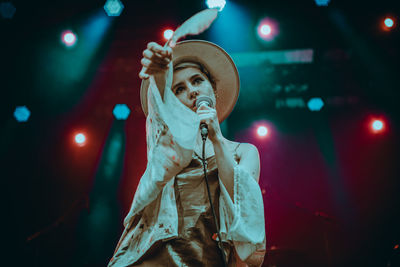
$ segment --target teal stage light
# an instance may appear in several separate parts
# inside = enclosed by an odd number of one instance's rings
[[[210,9],[212,8],[216,8],[220,10],[218,11],[222,11],[226,4],[226,1],[224,0],[206,0],[206,4]]]
[[[19,122],[27,122],[31,114],[30,110],[25,106],[17,106],[14,112],[14,115],[15,119]]]
[[[328,6],[328,5],[330,2],[330,0],[315,0],[316,5],[319,6]]]
[[[323,100],[321,98],[317,97],[313,98],[312,98],[308,101],[307,105],[310,111],[319,111],[323,108],[324,104]]]
[[[113,113],[116,119],[119,120],[126,120],[128,117],[130,113],[130,110],[126,104],[116,104],[113,110]]]
[[[112,17],[119,16],[121,14],[124,8],[124,6],[120,0],[107,0],[104,6],[104,9],[108,16],[114,16]]]
[[[1,3],[0,4],[0,13],[2,18],[7,19],[12,19],[16,11],[16,7],[10,2],[3,2]]]

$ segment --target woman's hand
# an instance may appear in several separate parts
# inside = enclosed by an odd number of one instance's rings
[[[206,123],[208,128],[208,137],[212,143],[222,140],[222,134],[220,128],[219,121],[217,115],[217,113],[215,109],[207,106],[206,105],[202,105],[201,107],[197,109],[197,115],[198,113],[200,119],[200,123]]]
[[[168,65],[172,59],[172,51],[171,47],[167,46],[168,47],[164,47],[154,42],[149,42],[146,48],[143,52],[143,57],[141,63],[143,67],[138,76],[142,79],[148,79],[149,75],[160,74],[165,73],[168,68]]]

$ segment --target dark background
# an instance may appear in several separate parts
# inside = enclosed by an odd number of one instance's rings
[[[237,106],[222,127],[227,138],[252,143],[259,148],[262,168],[260,183],[264,199],[268,253],[263,266],[399,266],[399,249],[394,247],[400,243],[399,172],[399,27],[387,32],[381,29],[382,19],[389,14],[398,18],[400,11],[398,1],[331,1],[328,7],[317,7],[312,0],[303,1],[285,0],[253,1],[231,0],[211,29],[198,37],[215,42],[231,53],[303,49],[313,49],[314,55],[312,64],[275,65],[266,63],[258,68],[239,68],[242,88]],[[145,119],[140,106],[138,74],[141,54],[149,40],[163,43],[162,32],[166,27],[174,28],[196,12],[205,8],[204,1],[123,1],[125,7],[120,17],[110,18],[104,16],[103,1],[96,0],[40,1],[12,1],[17,9],[14,18],[0,20],[1,99],[0,114],[2,129],[0,138],[3,221],[4,266],[105,266],[111,256],[122,231],[122,221],[128,210],[139,179],[146,166]],[[276,100],[296,96],[305,100],[316,96],[324,98],[325,105],[320,112],[312,112],[305,108],[277,108]],[[263,16],[271,17],[279,26],[279,32],[274,41],[265,43],[256,38],[255,27]],[[77,46],[67,50],[60,42],[60,33],[67,28],[78,34]],[[126,103],[132,111],[127,121],[116,121],[112,113],[114,104]],[[13,116],[15,106],[26,105],[32,112],[28,122],[18,123]],[[270,127],[270,137],[261,140],[255,137],[254,128],[260,120]],[[382,118],[386,124],[385,132],[378,134],[371,133],[369,124],[372,118]],[[73,138],[78,131],[84,132],[88,140],[84,147],[75,146]],[[306,86],[307,90],[273,90],[290,86]]]

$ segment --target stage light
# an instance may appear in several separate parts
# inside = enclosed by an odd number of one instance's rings
[[[31,113],[29,109],[25,106],[17,106],[14,112],[14,116],[17,121],[20,122],[24,122],[28,121],[29,118]]]
[[[260,29],[260,33],[264,36],[267,36],[271,34],[272,30],[270,25],[266,24],[262,25]]]
[[[12,19],[16,11],[16,9],[14,5],[10,2],[4,2],[0,3],[0,12],[1,16],[5,19]]]
[[[168,40],[173,36],[174,32],[173,30],[169,29],[168,29],[164,31],[163,35],[166,40]]]
[[[216,8],[220,11],[222,11],[226,4],[226,1],[224,0],[206,0],[206,5],[207,3],[208,8]]]
[[[393,19],[391,18],[386,18],[384,21],[385,26],[389,28],[393,27],[394,23]]]
[[[315,0],[316,5],[319,6],[328,6],[328,5],[330,1],[331,0]]]
[[[323,100],[321,98],[317,97],[313,98],[312,98],[308,101],[307,105],[310,111],[319,111],[323,108],[324,104]]]
[[[384,121],[379,119],[373,119],[371,123],[371,129],[373,133],[379,133],[383,131],[385,127]]]
[[[396,21],[395,18],[391,17],[392,16],[388,16],[384,18],[381,22],[381,27],[383,31],[388,31],[386,32],[393,30],[393,29],[396,25]]]
[[[77,37],[71,30],[67,30],[62,33],[61,38],[62,43],[67,47],[72,47],[76,44],[77,38]]]
[[[116,104],[113,110],[113,113],[116,119],[119,120],[126,120],[128,117],[130,113],[130,110],[126,104]]]
[[[124,6],[120,0],[107,0],[104,6],[104,9],[108,16],[120,16],[124,8]]]
[[[265,41],[272,41],[278,33],[278,30],[277,23],[273,20],[269,18],[263,18],[259,23],[257,27],[257,33],[259,37],[260,38]]]
[[[86,142],[86,138],[84,134],[83,133],[80,133],[76,134],[74,138],[75,142],[78,146],[84,146]]]
[[[263,137],[265,137],[268,133],[268,128],[265,126],[260,126],[257,128],[257,132],[258,136]]]

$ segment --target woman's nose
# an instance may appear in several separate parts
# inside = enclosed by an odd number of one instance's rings
[[[190,99],[192,99],[196,98],[199,94],[199,93],[198,89],[191,87],[190,86],[189,93]]]

